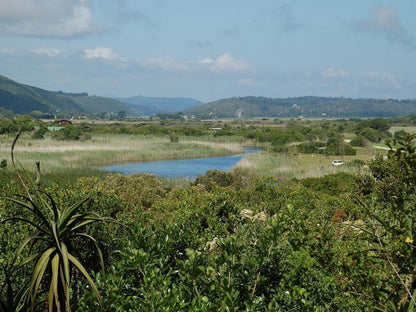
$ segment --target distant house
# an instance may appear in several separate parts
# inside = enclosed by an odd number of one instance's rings
[[[62,119],[55,122],[56,123],[60,125],[72,125],[72,122],[68,120],[64,119]]]

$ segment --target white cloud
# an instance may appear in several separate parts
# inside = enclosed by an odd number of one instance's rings
[[[252,65],[246,61],[240,59],[236,59],[228,53],[224,53],[216,59],[214,63],[210,64],[211,65],[210,69],[215,72],[234,71],[240,72],[241,71],[248,71],[252,70]]]
[[[399,43],[407,47],[412,48],[416,48],[416,41],[414,37],[409,33],[403,25],[400,19],[398,12],[395,8],[386,6],[385,7],[377,6],[379,7],[374,7],[369,18],[361,21],[356,24],[357,28],[362,31],[369,32],[384,36],[388,40],[394,43]]]
[[[101,25],[94,24],[90,8],[86,0],[0,0],[0,34],[9,35],[35,36],[42,37],[72,37],[89,34],[103,29]]]
[[[83,50],[85,58],[89,59],[100,58],[108,60],[114,60],[119,58],[119,57],[111,48],[105,47],[98,47],[94,49],[87,49]]]
[[[35,54],[41,55],[45,55],[49,57],[54,57],[60,54],[62,54],[62,51],[59,50],[54,48],[46,47],[41,47],[39,48],[30,50],[30,52],[34,53]]]
[[[215,60],[214,60],[210,58],[206,57],[198,61],[200,64],[209,65],[215,63]]]

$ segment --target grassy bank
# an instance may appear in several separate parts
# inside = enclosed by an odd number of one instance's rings
[[[281,154],[264,152],[257,154],[250,154],[239,162],[236,167],[243,168],[252,172],[257,175],[264,176],[268,176],[281,179],[290,179],[295,178],[299,179],[311,177],[319,177],[330,174],[333,174],[341,171],[351,173],[357,173],[363,170],[358,167],[349,165],[352,161],[357,160],[366,161],[378,153],[376,150],[369,148],[362,148],[357,151],[357,156],[332,156],[328,157],[321,155],[299,154],[294,155],[288,154]],[[332,161],[336,159],[342,159],[346,165],[337,167],[331,166]],[[384,153],[387,151],[383,150],[380,152]]]

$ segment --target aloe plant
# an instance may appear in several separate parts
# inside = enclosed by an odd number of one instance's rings
[[[25,304],[27,309],[34,311],[36,299],[38,293],[44,285],[42,281],[46,279],[50,285],[47,296],[49,311],[70,311],[70,293],[72,268],[76,268],[86,279],[99,302],[102,306],[101,297],[95,284],[80,260],[74,256],[74,240],[83,239],[92,241],[95,245],[99,254],[102,267],[104,266],[101,252],[95,239],[84,231],[87,226],[105,220],[94,213],[80,211],[83,205],[87,202],[88,198],[83,199],[71,206],[59,207],[51,195],[38,190],[31,198],[27,196],[21,196],[17,199],[13,198],[6,198],[29,212],[28,216],[14,217],[3,221],[12,221],[23,222],[34,230],[34,234],[24,240],[18,252],[20,254],[29,247],[30,254],[19,264],[23,266],[34,262]]]
[[[12,276],[15,272],[16,267],[15,262],[16,258],[12,259],[11,263],[1,264],[0,262],[0,266],[3,272],[4,276],[4,281],[0,285],[0,312],[15,312],[20,311],[23,306],[22,303],[24,299],[26,293],[26,289],[22,287],[17,292],[13,287]]]

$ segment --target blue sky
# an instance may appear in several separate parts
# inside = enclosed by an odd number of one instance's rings
[[[124,97],[139,95],[149,96],[192,97],[206,102],[234,96],[291,97],[304,95],[387,98],[416,98],[416,0],[389,1],[355,0],[294,0],[290,1],[270,0],[169,0],[0,0],[0,74],[20,82],[51,90],[61,90],[71,92],[86,92],[97,95]]]

